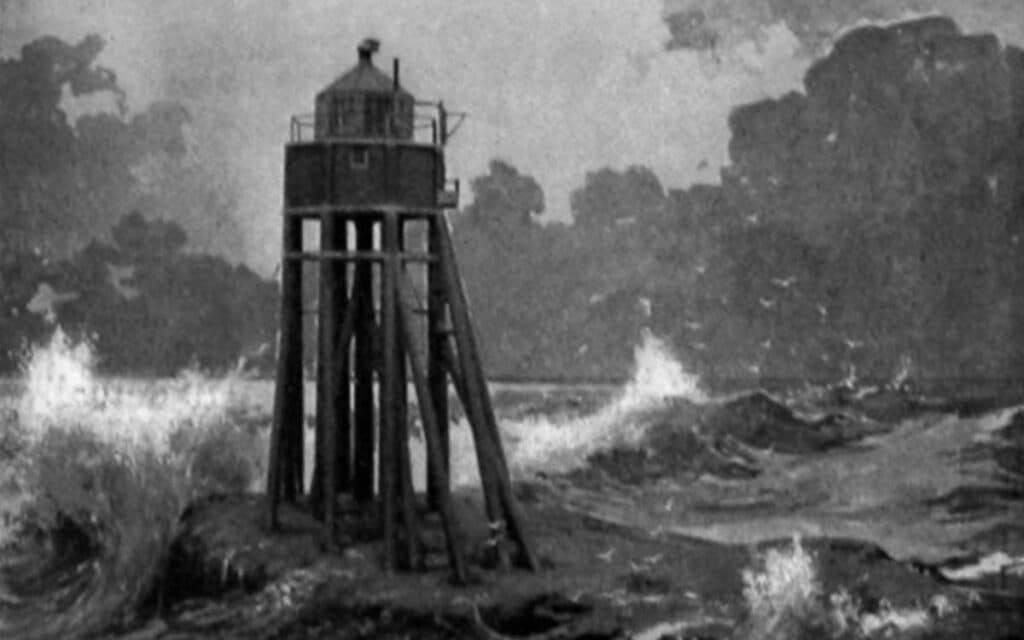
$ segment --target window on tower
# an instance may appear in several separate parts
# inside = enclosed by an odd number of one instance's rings
[[[337,100],[336,105],[337,118],[336,121],[336,132],[340,134],[347,135],[358,129],[359,125],[358,118],[359,113],[357,104],[355,98],[347,96]]]
[[[366,169],[368,166],[368,151],[366,147],[358,146],[360,147],[353,147],[350,152],[350,166],[354,169]]]

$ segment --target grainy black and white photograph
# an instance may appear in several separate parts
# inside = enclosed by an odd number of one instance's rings
[[[1024,637],[1024,4],[1019,0],[96,0],[0,0],[0,638],[16,640],[352,639],[587,640],[1010,640]]]

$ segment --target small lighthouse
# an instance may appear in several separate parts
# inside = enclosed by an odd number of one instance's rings
[[[358,63],[316,95],[313,115],[293,117],[285,150],[280,329],[267,488],[269,524],[277,527],[280,501],[305,502],[323,521],[325,538],[334,540],[342,521],[339,512],[341,501],[376,517],[385,570],[423,566],[422,519],[429,510],[439,514],[452,573],[459,582],[466,579],[464,544],[451,504],[449,472],[449,393],[453,389],[471,427],[490,530],[503,533],[492,545],[498,564],[510,564],[510,558],[528,569],[537,567],[511,487],[508,470],[444,213],[458,204],[459,184],[446,178],[444,156],[446,143],[465,115],[447,111],[441,102],[420,101],[401,86],[397,58],[390,77],[373,64],[380,42],[369,38],[358,45]],[[316,344],[315,463],[309,488],[304,486],[304,399],[303,346],[309,340]],[[410,381],[426,444],[427,460],[426,496],[415,493],[409,449]],[[303,308],[303,264],[309,261],[318,263],[319,293],[315,308]],[[304,227],[319,225],[319,247],[303,247]],[[316,313],[316,334],[303,336],[303,313]]]

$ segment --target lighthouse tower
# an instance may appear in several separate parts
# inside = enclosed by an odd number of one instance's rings
[[[508,470],[478,353],[444,211],[458,205],[458,182],[446,180],[444,146],[464,117],[447,111],[442,102],[421,102],[401,86],[397,58],[390,78],[372,63],[379,41],[368,39],[359,44],[357,64],[316,95],[314,115],[293,117],[285,155],[280,331],[267,490],[269,524],[277,526],[280,501],[298,502],[306,494],[304,462],[303,350],[306,340],[316,344],[315,462],[307,502],[323,523],[325,538],[333,541],[344,519],[338,512],[343,502],[377,518],[385,569],[423,566],[422,522],[428,510],[439,513],[454,578],[465,580],[464,544],[452,509],[449,487],[449,386],[454,389],[472,430],[487,517],[493,533],[495,561],[508,564],[510,547],[518,564],[535,570],[537,564],[526,538],[521,512],[511,492]],[[409,446],[410,381],[425,438],[427,455],[426,496],[414,492]],[[303,300],[303,262],[318,263],[318,299],[312,309]],[[319,225],[319,247],[303,247],[304,227]],[[316,334],[303,336],[303,313],[316,313]]]

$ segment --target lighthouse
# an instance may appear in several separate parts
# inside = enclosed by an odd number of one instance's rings
[[[491,546],[496,563],[537,569],[520,508],[512,494],[508,468],[481,363],[445,214],[458,205],[458,182],[446,178],[445,146],[465,115],[447,110],[442,102],[418,100],[401,85],[397,58],[390,77],[373,63],[380,42],[368,38],[358,46],[358,63],[317,94],[313,115],[293,116],[285,149],[280,326],[267,486],[268,523],[276,528],[281,500],[307,505],[322,520],[325,540],[336,540],[344,521],[339,505],[346,504],[375,519],[384,569],[409,569],[424,565],[423,522],[431,512],[437,513],[445,535],[447,555],[455,580],[466,580],[465,542],[453,511],[450,492],[449,401],[452,390],[462,406],[472,432],[488,524],[495,537]],[[304,346],[312,341],[316,350],[314,466],[308,488],[304,466]],[[409,425],[413,407],[423,427],[427,462],[426,495],[417,495],[410,462]],[[303,276],[317,275],[318,296],[312,307],[303,297]],[[306,229],[319,228],[319,247],[303,247]],[[316,315],[315,331],[304,331],[303,313]]]

